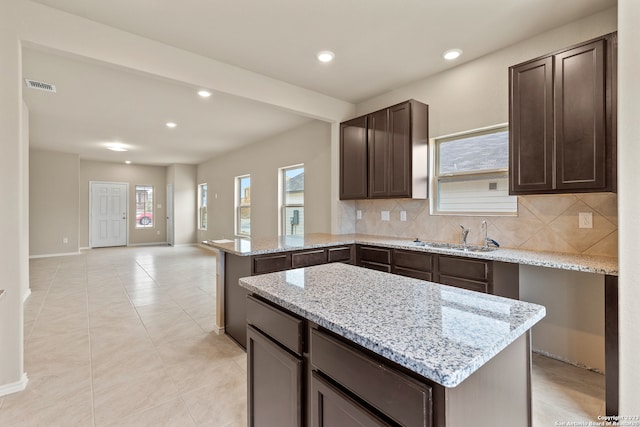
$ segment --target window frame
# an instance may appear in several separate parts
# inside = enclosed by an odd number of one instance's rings
[[[135,214],[134,218],[136,230],[150,229],[154,229],[156,227],[155,214],[154,216],[156,194],[155,193],[155,188],[153,185],[139,184],[135,184],[134,188],[135,200]],[[146,211],[146,206],[142,214],[151,213],[151,223],[147,225],[142,225],[138,219],[139,214],[138,211],[138,192],[146,191],[148,194],[148,189],[152,190],[151,191],[151,207],[150,211]],[[143,203],[148,203],[148,200]]]
[[[445,173],[441,174],[439,169],[440,165],[440,152],[439,147],[441,143],[454,141],[460,139],[465,139],[472,136],[479,136],[506,131],[509,132],[509,126],[507,122],[499,124],[432,138],[429,143],[430,149],[430,191],[432,196],[430,198],[430,215],[437,215],[460,216],[518,216],[517,200],[517,196],[511,196],[516,198],[516,206],[514,212],[486,211],[447,211],[439,209],[439,186],[441,182],[459,182],[494,178],[499,179],[509,179],[509,168],[500,168],[471,171]]]
[[[198,230],[205,231],[207,230],[208,216],[208,211],[207,213],[208,205],[208,183],[199,183],[197,190],[198,203],[197,212],[197,222]],[[204,193],[206,193],[206,203],[203,204],[203,188],[205,189]],[[203,218],[204,220],[204,227],[203,224]],[[203,207],[204,209],[204,215],[203,212]]]
[[[251,174],[245,174],[243,175],[236,176],[234,181],[235,183],[234,190],[235,208],[234,223],[235,233],[237,237],[247,238],[251,238],[251,213],[249,216],[249,233],[244,233],[240,228],[241,223],[240,219],[241,215],[240,213],[242,208],[247,208],[251,209],[251,203],[242,203],[243,196],[240,193],[242,187],[241,184],[241,180],[248,178],[249,180],[249,189],[251,189]]]
[[[300,234],[287,234],[286,213],[286,208],[301,208],[303,213],[303,221],[304,219],[304,208],[305,204],[304,201],[306,189],[306,184],[303,188],[303,202],[300,204],[286,204],[285,184],[286,180],[285,175],[287,171],[297,169],[302,169],[304,174],[306,172],[304,163],[282,167],[278,169],[279,173],[278,172],[279,204],[280,207],[279,212],[279,235],[284,236],[296,236]],[[304,229],[304,222],[303,224],[303,231]]]

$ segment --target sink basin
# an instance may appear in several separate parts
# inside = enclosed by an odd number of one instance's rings
[[[421,242],[423,241],[415,242],[414,240],[413,244],[417,246],[421,246],[429,248],[446,249],[454,250],[464,252],[491,252],[496,250],[499,248],[493,247],[475,246],[471,245],[467,245],[466,248],[461,244],[440,242]]]

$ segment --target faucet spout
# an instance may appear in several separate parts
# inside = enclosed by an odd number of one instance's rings
[[[470,229],[466,228],[462,225],[460,225],[461,229],[462,229],[461,234],[461,243],[466,250],[467,244],[467,240]]]

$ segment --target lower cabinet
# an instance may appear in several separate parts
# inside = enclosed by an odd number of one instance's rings
[[[276,426],[287,427],[302,426],[303,406],[302,394],[303,390],[303,363],[301,358],[296,357],[285,350],[274,341],[251,326],[247,326],[248,404],[249,426],[257,426],[271,427]]]
[[[498,426],[531,427],[530,374],[530,334],[526,334],[507,347],[455,388],[446,388],[400,366],[391,361],[290,312],[283,308],[250,294],[247,298],[247,323],[248,425],[270,427],[308,426],[319,427],[379,426],[434,427],[493,427]]]
[[[357,426],[369,427],[388,426],[392,426],[365,408],[359,403],[329,381],[325,379],[317,372],[311,372],[311,427]]]

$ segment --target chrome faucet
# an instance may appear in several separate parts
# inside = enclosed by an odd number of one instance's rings
[[[461,244],[462,244],[464,249],[466,249],[467,245],[467,240],[470,229],[466,228],[462,225],[460,225],[461,229],[462,229],[461,234]]]
[[[498,247],[500,246],[497,241],[493,239],[488,237],[488,225],[486,220],[484,220],[481,226],[483,233],[484,238],[483,239],[484,244],[484,248],[488,248],[491,245],[497,248]]]

